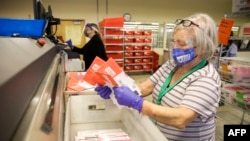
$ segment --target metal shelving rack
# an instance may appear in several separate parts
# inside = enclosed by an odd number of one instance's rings
[[[230,72],[224,72],[219,69],[220,70],[218,70],[221,75],[222,81],[225,81],[223,82],[233,84],[240,85],[245,84],[244,86],[248,88],[250,88],[250,78],[247,77],[247,76],[243,79],[246,79],[241,81],[239,80],[236,81],[235,76],[236,75]],[[250,67],[250,60],[247,60],[250,58],[236,57],[223,57],[219,60],[230,65],[231,64],[233,65],[248,66]],[[242,110],[243,112],[243,113],[240,124],[242,124],[244,119],[244,116],[246,112],[250,113],[250,103],[244,102],[246,101],[240,101],[243,103],[243,107],[240,107],[236,105],[233,105],[233,106]],[[221,100],[224,102],[226,102],[223,99]],[[249,81],[246,81],[247,80]],[[246,85],[247,84],[249,85]]]
[[[106,50],[107,56],[110,57],[112,57],[122,68],[124,65],[124,32],[123,27],[106,27],[106,26],[101,28],[102,37]]]
[[[216,135],[219,140],[223,140],[223,129],[225,124],[250,124],[249,117],[250,119],[250,112],[248,107],[243,108],[225,101],[226,100],[222,97],[226,95],[223,95],[221,98],[220,102],[220,106],[218,109],[217,114],[216,112],[217,124],[216,131],[217,135]],[[237,64],[246,65],[250,66],[250,63],[249,58],[231,57],[220,57],[221,50],[221,48],[218,56],[214,56],[213,61],[215,61],[214,64],[218,71],[222,61],[230,62],[229,60],[236,62]],[[226,18],[231,18],[235,17],[242,16],[250,17],[250,11],[246,11],[248,12],[238,12],[228,13],[223,16]],[[230,37],[230,39],[237,40],[250,40],[250,37],[242,37],[237,35],[237,36]],[[228,80],[223,80],[222,78],[223,83],[230,83],[234,83],[232,79],[230,82],[226,81]],[[245,114],[248,113],[247,115]]]
[[[152,32],[152,47],[155,48],[162,48],[163,46],[163,37],[162,24],[154,22],[124,22],[124,29],[127,30],[151,30]]]
[[[235,82],[234,79],[235,75],[231,72],[223,72],[219,67],[218,72],[220,73],[222,82],[222,90],[220,102],[220,106],[217,111],[216,116],[217,120],[216,135],[219,139],[223,140],[223,136],[224,126],[226,124],[250,124],[250,103],[248,103],[236,97],[231,96],[231,91],[224,89],[224,86],[229,84],[230,85],[241,85],[245,83]],[[224,63],[235,65],[237,65],[250,66],[250,60],[246,58],[238,57],[220,57],[220,61]],[[248,83],[248,88],[250,87],[250,83]],[[230,99],[231,97],[231,101],[229,101]]]
[[[154,62],[153,55],[153,48],[161,47],[164,44],[160,42],[162,37],[162,34],[160,34],[160,24],[158,23],[154,23],[132,22],[124,22],[124,26],[122,27],[110,27],[104,26],[100,28],[102,35],[102,39],[103,39],[108,57],[112,57],[126,72],[153,72],[153,66]],[[129,46],[134,48],[130,50],[125,48]],[[128,59],[134,61],[131,63],[127,63]],[[130,31],[134,32],[133,34],[125,34]],[[136,69],[125,69],[128,67],[134,68]],[[134,33],[137,32],[144,32],[141,34]],[[125,56],[128,54],[133,54],[130,56]],[[149,34],[144,34],[149,31]],[[144,41],[140,41],[141,38]]]

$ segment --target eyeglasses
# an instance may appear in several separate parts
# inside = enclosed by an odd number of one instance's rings
[[[185,27],[190,27],[188,26],[194,25],[198,27],[199,27],[199,25],[190,20],[177,19],[175,22],[176,25],[180,25],[181,24]]]

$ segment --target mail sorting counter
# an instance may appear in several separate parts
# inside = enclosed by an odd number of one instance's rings
[[[69,96],[66,104],[64,99],[65,85],[64,59],[58,51],[53,43],[49,39],[45,38],[45,46],[40,46],[35,39],[25,38],[0,37],[1,51],[0,60],[1,58],[1,71],[0,88],[1,95],[0,102],[0,131],[1,133],[0,140],[3,141],[74,141],[77,131],[88,130],[110,129],[117,128],[123,129],[134,141],[150,141],[154,140],[167,141],[164,137],[147,116],[142,115],[131,109],[118,107],[110,100],[104,100],[97,95],[92,91],[93,94],[83,94],[88,92],[80,92]],[[102,107],[102,109],[92,107]]]
[[[3,141],[58,141],[63,141],[64,121],[64,114],[62,108],[61,100],[63,91],[64,74],[61,65],[61,58],[54,44],[48,39],[44,37],[45,43],[43,46],[38,44],[36,39],[16,37],[0,37],[0,42],[1,46],[0,51],[1,53],[0,57],[1,61],[0,70],[1,75],[0,84],[0,91],[1,95],[0,102],[0,133],[1,131],[0,140]]]

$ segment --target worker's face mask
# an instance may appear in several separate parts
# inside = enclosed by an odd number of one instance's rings
[[[172,51],[172,56],[177,65],[180,66],[187,64],[192,61],[195,57],[195,48],[193,47],[191,48],[185,49],[177,48],[173,48]]]

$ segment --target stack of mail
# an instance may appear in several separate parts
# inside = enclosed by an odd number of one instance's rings
[[[91,89],[95,89],[93,88],[96,87],[90,84],[85,81],[84,81],[83,77],[84,78],[86,74],[86,72],[68,72],[66,77],[67,81],[66,80],[67,85],[66,86],[66,91],[82,91]]]
[[[87,82],[93,85],[101,85],[99,86],[107,85],[111,87],[118,86],[126,86],[128,87],[137,94],[140,95],[141,95],[140,89],[139,89],[135,83],[135,81],[125,73],[121,67],[117,64],[113,58],[109,58],[106,62],[101,59],[98,57],[97,56],[87,71],[85,76],[83,79]]]
[[[78,131],[77,135],[75,137],[75,141],[132,141],[132,139],[127,135],[129,134],[125,133],[122,129],[106,129],[104,130],[96,130],[82,131]]]

